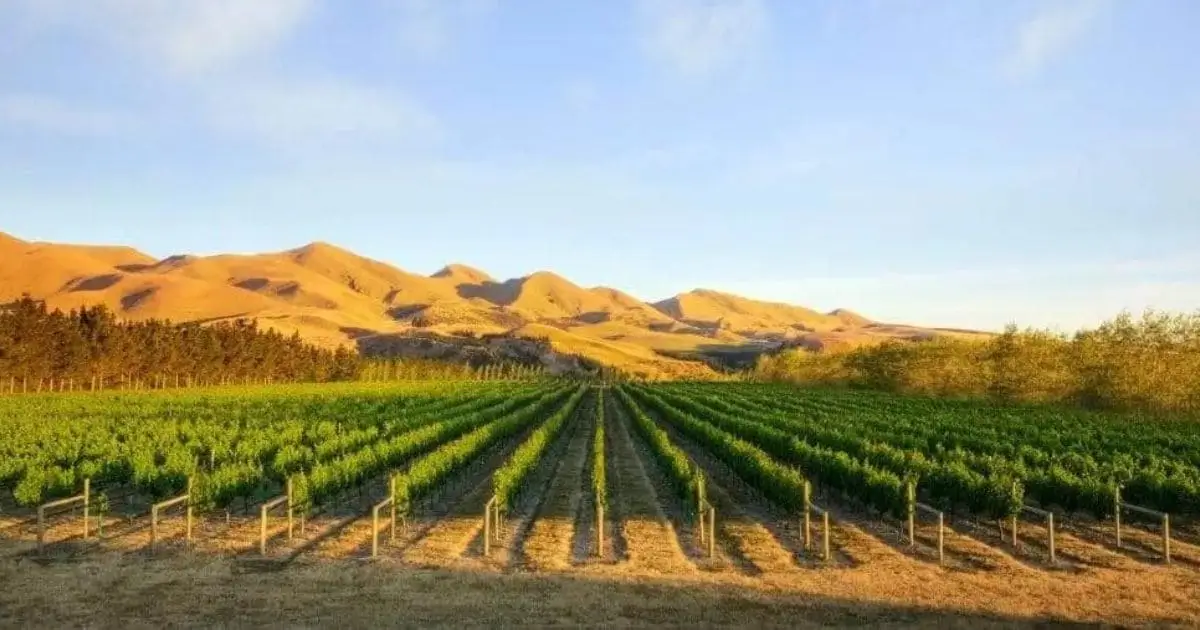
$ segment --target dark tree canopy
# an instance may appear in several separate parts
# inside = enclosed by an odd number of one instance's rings
[[[0,378],[6,388],[11,381],[30,382],[74,380],[83,383],[96,382],[100,387],[136,381],[165,384],[179,377],[210,383],[235,382],[244,379],[284,381],[326,381],[356,379],[360,368],[359,354],[349,349],[327,350],[305,342],[297,335],[285,336],[273,330],[260,330],[254,320],[239,320],[202,326],[198,324],[175,324],[165,320],[119,321],[113,312],[101,305],[68,312],[46,310],[45,303],[26,297],[0,307]]]

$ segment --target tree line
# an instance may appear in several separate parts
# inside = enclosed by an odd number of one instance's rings
[[[1094,328],[1068,335],[1010,326],[1001,334],[981,339],[969,339],[941,336],[923,342],[891,341],[879,345],[846,350],[816,351],[793,349],[760,358],[752,372],[757,379],[819,385],[848,386],[903,393],[959,397],[986,398],[1002,402],[1071,404],[1091,408],[1193,413],[1200,410],[1200,314],[1176,314],[1148,311],[1138,320],[1126,312]]]
[[[176,324],[166,320],[120,321],[112,311],[101,305],[63,312],[27,297],[0,307],[0,391],[86,390],[118,387],[139,389],[202,384],[226,384],[246,382],[329,381],[357,379],[361,360],[357,353],[348,349],[327,350],[305,342],[297,335],[285,336],[273,330],[261,330],[253,320],[239,320],[202,326],[194,323]]]

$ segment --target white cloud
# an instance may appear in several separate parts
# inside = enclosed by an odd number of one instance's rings
[[[1003,64],[1005,72],[1013,77],[1024,77],[1034,75],[1064,55],[1084,37],[1099,15],[1104,0],[1043,0],[1038,11],[1019,26],[1015,47]]]
[[[86,136],[102,136],[116,133],[123,125],[123,121],[116,115],[102,111],[79,108],[52,97],[38,94],[0,94],[0,123],[21,128],[31,128],[65,135]]]
[[[705,77],[728,70],[745,60],[761,42],[768,32],[768,13],[762,0],[638,0],[643,30],[641,44],[646,54],[683,74],[694,77]]]
[[[464,25],[490,12],[495,6],[494,0],[390,0],[399,13],[400,24],[399,31],[400,42],[408,49],[419,56],[428,58],[440,55],[447,49]]]
[[[418,141],[438,135],[438,124],[433,115],[402,95],[352,84],[332,81],[256,81],[251,83],[227,85],[208,95],[208,103],[214,124],[223,130],[257,136],[264,140],[283,146],[318,146],[337,141],[373,142]]]
[[[289,36],[311,12],[314,0],[86,0],[13,0],[8,7],[0,7],[0,16],[21,26],[24,32],[61,28],[71,29],[120,48],[130,49],[172,73],[188,74],[218,69],[270,50]]]

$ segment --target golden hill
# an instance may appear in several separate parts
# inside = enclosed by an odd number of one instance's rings
[[[843,308],[826,314],[798,306],[754,300],[699,288],[652,305],[609,287],[583,288],[548,270],[499,282],[481,270],[456,263],[428,276],[412,273],[323,242],[281,252],[249,255],[175,256],[158,261],[132,248],[27,242],[0,232],[0,301],[11,301],[26,293],[62,310],[103,303],[124,318],[207,322],[246,317],[287,334],[295,332],[321,345],[349,344],[371,338],[401,339],[414,332],[454,336],[486,334],[546,340],[556,351],[652,376],[703,376],[712,370],[697,359],[712,352],[758,350],[791,341],[810,345],[874,343],[889,338],[922,338],[951,332],[876,323]]]
[[[792,337],[804,332],[825,331],[849,325],[866,325],[867,321],[852,324],[835,314],[823,314],[807,308],[787,304],[759,301],[738,296],[704,289],[697,289],[657,303],[655,307],[676,320],[704,329],[720,329],[751,337],[773,335]]]

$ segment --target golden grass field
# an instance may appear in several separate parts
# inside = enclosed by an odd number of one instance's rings
[[[257,511],[200,515],[190,546],[183,541],[184,522],[177,512],[163,521],[158,550],[150,555],[147,517],[108,516],[103,539],[82,540],[79,514],[58,517],[49,531],[46,557],[37,556],[35,530],[27,514],[0,515],[0,625],[11,627],[310,626],[669,626],[800,627],[830,625],[960,628],[1093,624],[1141,627],[1195,627],[1200,624],[1200,552],[1195,531],[1181,526],[1171,566],[1162,565],[1154,533],[1127,527],[1125,549],[1114,549],[1109,524],[1067,520],[1058,537],[1059,562],[1052,566],[1045,559],[1043,527],[1023,522],[1019,549],[1000,539],[995,524],[953,521],[946,537],[946,565],[937,564],[932,524],[922,523],[916,546],[907,545],[898,523],[872,516],[841,496],[819,496],[832,513],[831,561],[821,559],[818,544],[806,550],[796,516],[786,514],[743,484],[721,463],[676,434],[672,436],[706,474],[718,516],[716,556],[709,558],[693,525],[621,408],[610,399],[606,412],[606,445],[610,493],[605,545],[597,545],[590,474],[594,410],[583,406],[540,462],[488,557],[483,556],[481,514],[491,491],[490,474],[516,447],[519,437],[493,448],[418,508],[392,541],[385,525],[378,559],[370,559],[372,528],[368,505],[387,494],[382,480],[346,495],[322,515],[310,517],[289,541],[284,518],[271,518],[267,558],[260,556]]]

